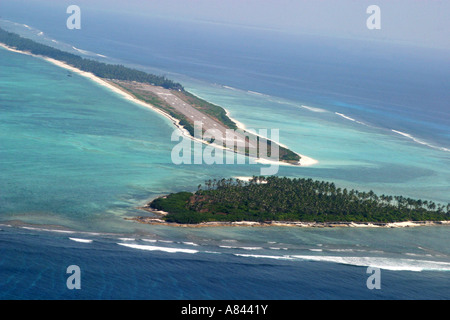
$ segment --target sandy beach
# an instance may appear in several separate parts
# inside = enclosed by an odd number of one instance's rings
[[[319,163],[319,161],[310,157],[294,152],[295,153],[301,157],[299,164],[304,167],[307,166],[311,166]],[[235,118],[231,117],[230,113],[227,109],[222,107],[225,111],[227,116],[236,124],[238,128],[242,130],[246,130],[246,126],[242,123],[236,120]],[[287,165],[291,165],[287,163],[271,161],[267,159],[257,159],[256,162],[263,164],[270,164]],[[278,141],[277,144],[284,148],[289,149],[286,145],[282,144]],[[255,133],[256,136],[262,137],[262,136]]]
[[[89,72],[86,72],[55,59],[50,58],[43,56],[36,55],[28,52],[22,51],[17,50],[0,43],[0,47],[2,47],[10,51],[27,55],[43,59],[57,66],[68,70],[90,79],[100,85],[107,88],[112,91],[120,95],[124,98],[128,100],[141,106],[145,107],[162,115],[171,120],[176,127],[181,131],[184,136],[194,139],[179,123],[179,120],[174,118],[168,114],[152,105],[142,101],[136,98],[129,93],[120,88],[107,80],[100,78]]]
[[[0,47],[1,47],[10,51],[40,58],[57,66],[78,74],[85,77],[110,90],[120,95],[127,100],[147,108],[160,114],[171,120],[174,125],[181,131],[182,135],[189,138],[194,141],[213,146],[221,149],[228,150],[222,146],[214,143],[211,144],[203,140],[193,137],[189,133],[184,127],[180,125],[180,121],[162,110],[150,104],[136,98],[131,94],[113,83],[113,82],[100,78],[89,72],[83,71],[58,60],[43,56],[33,54],[29,52],[17,50],[2,43],[0,43]],[[275,165],[299,166],[297,165],[284,162],[258,158],[252,160],[260,164]],[[297,154],[301,157],[300,166],[311,166],[316,164],[319,162],[314,159],[298,153]],[[237,120],[230,117],[231,120],[234,121],[239,129],[245,130],[245,125]],[[279,143],[278,144],[288,150],[288,147]],[[229,111],[224,108],[225,112],[229,117]]]
[[[425,226],[450,226],[450,221],[415,221],[393,222],[389,223],[375,222],[315,222],[289,221],[268,221],[264,222],[248,221],[222,222],[216,221],[197,223],[199,224],[186,224],[167,222],[160,218],[168,213],[159,211],[159,217],[139,217],[127,218],[125,219],[145,224],[173,226],[178,227],[189,227],[193,228],[206,227],[236,227],[240,226],[247,227],[290,227],[313,228],[335,228],[339,227],[352,228],[407,228]],[[148,212],[153,212],[153,209],[147,209]]]
[[[389,222],[360,222],[338,221],[331,222],[289,221],[266,221],[262,222],[254,221],[236,221],[232,222],[224,221],[216,221],[204,222],[193,224],[187,224],[171,222],[165,222],[164,217],[170,213],[168,212],[154,209],[150,207],[149,203],[145,206],[136,208],[153,214],[153,216],[140,216],[124,219],[126,220],[153,225],[161,225],[177,227],[197,228],[206,227],[290,227],[313,228],[335,228],[339,227],[352,228],[407,228],[429,226],[450,226],[450,220],[446,221],[411,221]],[[247,176],[236,176],[235,179],[239,179],[243,181],[248,181],[253,177]]]

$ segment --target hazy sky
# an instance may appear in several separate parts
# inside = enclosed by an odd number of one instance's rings
[[[443,48],[450,51],[450,0],[444,0],[292,0],[33,0],[27,0],[33,3],[46,3],[62,5],[78,4],[82,11],[93,8],[109,11],[120,12],[124,14],[137,14],[149,16],[160,16],[180,20],[190,20],[239,25],[279,30],[284,32],[329,35],[335,37],[352,37],[400,42],[409,42],[417,45]],[[368,5],[378,5],[381,10],[381,30],[369,30],[366,26],[366,21],[369,16],[366,12]],[[24,0],[0,0],[4,3],[12,1],[19,2],[28,2]]]

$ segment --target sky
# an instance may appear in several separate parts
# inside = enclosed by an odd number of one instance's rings
[[[126,14],[163,17],[169,19],[195,21],[203,23],[216,23],[271,30],[275,30],[286,33],[299,34],[322,35],[345,38],[362,38],[370,40],[409,43],[415,45],[450,50],[450,0],[424,0],[56,0],[1,0],[0,7],[0,17],[2,8],[7,8],[10,2],[23,3],[23,10],[30,10],[30,2],[34,5],[38,4],[62,7],[76,4],[83,10],[111,11]],[[370,15],[365,11],[369,5],[376,5],[380,8],[381,30],[369,30],[365,24]]]

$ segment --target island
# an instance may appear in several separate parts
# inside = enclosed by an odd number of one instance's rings
[[[238,127],[235,121],[231,119],[225,109],[202,99],[185,90],[182,85],[165,77],[151,74],[121,65],[115,65],[81,57],[32,40],[0,28],[0,46],[10,50],[43,58],[60,66],[87,76],[92,75],[94,80],[101,79],[103,85],[118,89],[171,119],[175,125],[184,131],[192,138],[206,144],[211,144],[215,146],[258,159],[274,161],[290,165],[307,165],[311,162],[309,157],[305,157],[305,162],[301,161],[301,155],[269,139]],[[224,137],[221,139],[204,137],[202,134],[209,131],[219,132],[215,136]],[[195,125],[200,123],[200,140],[195,134]],[[278,154],[272,156],[272,150],[277,150]],[[231,136],[226,136],[229,131],[233,132]],[[227,143],[230,139],[234,143]],[[239,147],[238,140],[243,147]],[[263,143],[265,148],[260,148]]]
[[[392,226],[392,222],[405,226],[409,225],[446,224],[450,219],[450,204],[444,205],[426,200],[417,200],[401,196],[377,195],[372,191],[366,192],[337,187],[333,182],[319,181],[311,179],[270,176],[255,176],[247,181],[235,178],[205,181],[205,185],[197,185],[197,192],[179,192],[156,198],[145,206],[141,208],[155,214],[147,217],[142,216],[131,219],[139,222],[154,224],[185,225],[285,225],[314,226],[353,226],[357,223],[367,226]]]

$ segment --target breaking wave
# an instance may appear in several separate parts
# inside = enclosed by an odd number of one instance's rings
[[[305,105],[301,105],[300,107],[308,110],[314,112],[323,113],[328,111],[320,108],[307,106]]]
[[[116,243],[119,245],[127,247],[141,250],[152,251],[161,251],[169,253],[187,253],[192,254],[200,252],[198,250],[188,249],[178,248],[162,247],[158,246],[142,245],[135,244],[121,243]]]
[[[270,97],[269,95],[254,91],[252,91],[248,90],[247,92],[251,94],[259,96]]]
[[[393,128],[391,131],[412,140],[417,143],[436,149],[447,152],[450,152],[450,150],[449,148],[441,147],[436,146],[428,143],[419,139],[418,139],[411,135],[407,133],[402,132],[397,130],[393,130]]]
[[[85,243],[91,243],[94,241],[90,239],[73,238],[71,238],[70,236],[69,239],[76,242]]]
[[[450,263],[445,262],[421,260],[398,258],[374,257],[350,257],[328,256],[318,256],[294,255],[293,258],[304,260],[326,262],[332,262],[342,264],[366,267],[376,267],[382,269],[394,271],[414,271],[418,272],[427,270],[432,271],[450,271]]]
[[[88,54],[90,53],[88,51],[76,48],[77,47],[72,46],[73,49],[83,54],[89,55]]]
[[[450,263],[446,262],[423,260],[399,258],[375,257],[361,257],[339,256],[302,255],[285,255],[281,256],[246,254],[235,254],[235,256],[254,258],[272,259],[281,260],[302,260],[320,262],[327,262],[364,267],[374,267],[386,270],[395,271],[411,271],[415,272],[428,271],[450,271]]]
[[[367,126],[367,124],[363,122],[357,120],[346,115],[341,113],[335,112],[336,115],[338,115],[343,118],[359,124]]]

